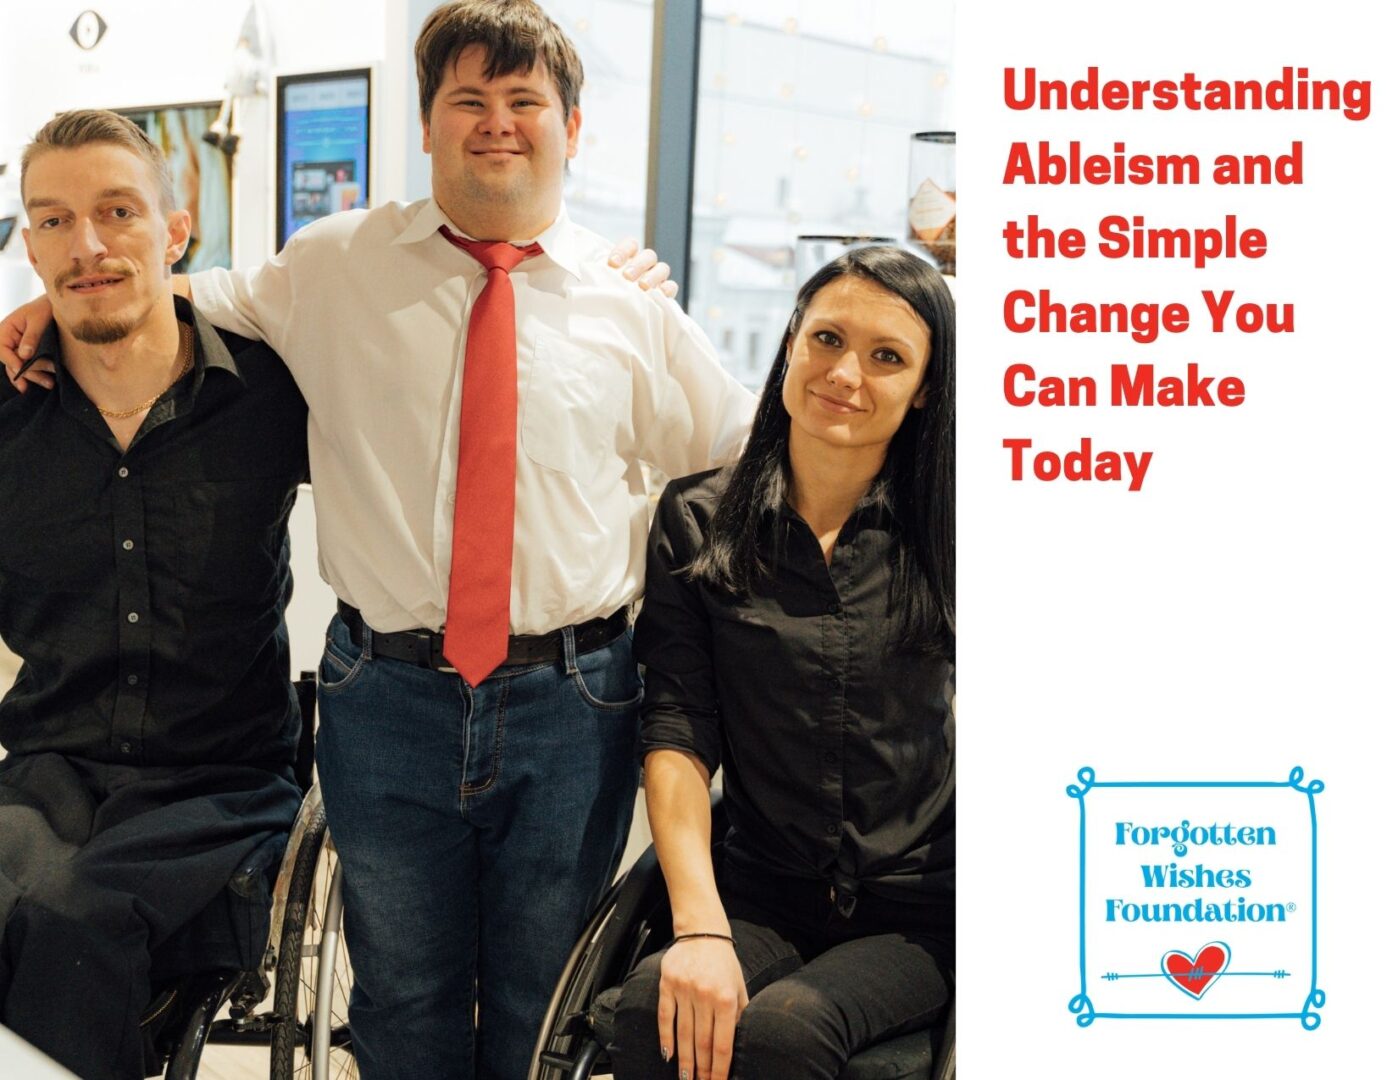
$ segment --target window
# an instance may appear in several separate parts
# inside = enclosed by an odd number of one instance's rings
[[[794,299],[796,240],[802,234],[889,236],[902,242],[907,230],[910,136],[922,130],[955,130],[951,58],[952,0],[877,0],[856,4],[831,0],[704,0],[702,17],[689,310],[713,341],[724,343],[723,356],[736,377],[756,389],[777,350]],[[742,357],[731,353],[736,327],[748,343]]]
[[[581,104],[583,118],[578,156],[571,161],[564,194],[571,219],[613,241],[627,235],[640,239],[644,232],[651,93],[651,63],[653,24],[653,0],[544,0],[543,6],[577,48],[586,74]]]

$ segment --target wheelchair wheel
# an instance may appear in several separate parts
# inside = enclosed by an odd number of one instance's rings
[[[595,909],[565,965],[540,1028],[527,1080],[574,1080],[591,1076],[595,1068],[604,1073],[610,1068],[604,1048],[605,1032],[600,1039],[594,1028],[600,1014],[593,1008],[600,992],[620,982],[656,940],[668,939],[670,918],[663,879],[653,849],[647,849],[622,879],[614,883]]]
[[[348,1008],[351,973],[341,931],[341,894],[339,862],[325,824],[324,808],[316,806],[307,826],[290,879],[275,972],[273,1008],[278,1021],[272,1035],[271,1080],[327,1080],[358,1077],[349,1035]]]
[[[603,1048],[593,1039],[587,1016],[589,1004],[597,989],[598,968],[601,951],[593,946],[614,912],[616,896],[621,888],[619,883],[614,885],[590,920],[572,951],[556,986],[537,1039],[527,1080],[571,1080],[575,1077],[589,1077]]]

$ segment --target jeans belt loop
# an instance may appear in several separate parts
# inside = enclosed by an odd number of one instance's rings
[[[574,627],[570,624],[559,629],[562,638],[565,673],[570,676],[578,674],[576,654],[576,643],[574,631]]]

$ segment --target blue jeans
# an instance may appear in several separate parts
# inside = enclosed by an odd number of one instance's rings
[[[317,760],[330,829],[344,868],[346,939],[355,976],[349,1019],[362,1078],[522,1080],[556,979],[584,921],[615,872],[629,828],[638,781],[636,708],[641,692],[628,635],[585,655],[575,655],[571,630],[565,630],[564,661],[501,668],[475,690],[458,677],[375,656],[354,645],[338,615],[331,622],[320,672]]]

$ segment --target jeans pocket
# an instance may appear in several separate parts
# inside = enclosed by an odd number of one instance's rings
[[[623,712],[637,707],[643,696],[643,686],[634,662],[619,664],[608,660],[609,648],[603,648],[592,654],[578,657],[577,665],[571,676],[575,688],[581,699],[592,708],[600,711]],[[600,662],[589,663],[590,656],[597,656]]]
[[[354,645],[349,637],[348,630],[336,615],[327,631],[325,647],[317,676],[319,690],[331,694],[345,690],[356,680],[368,660],[364,650]]]

